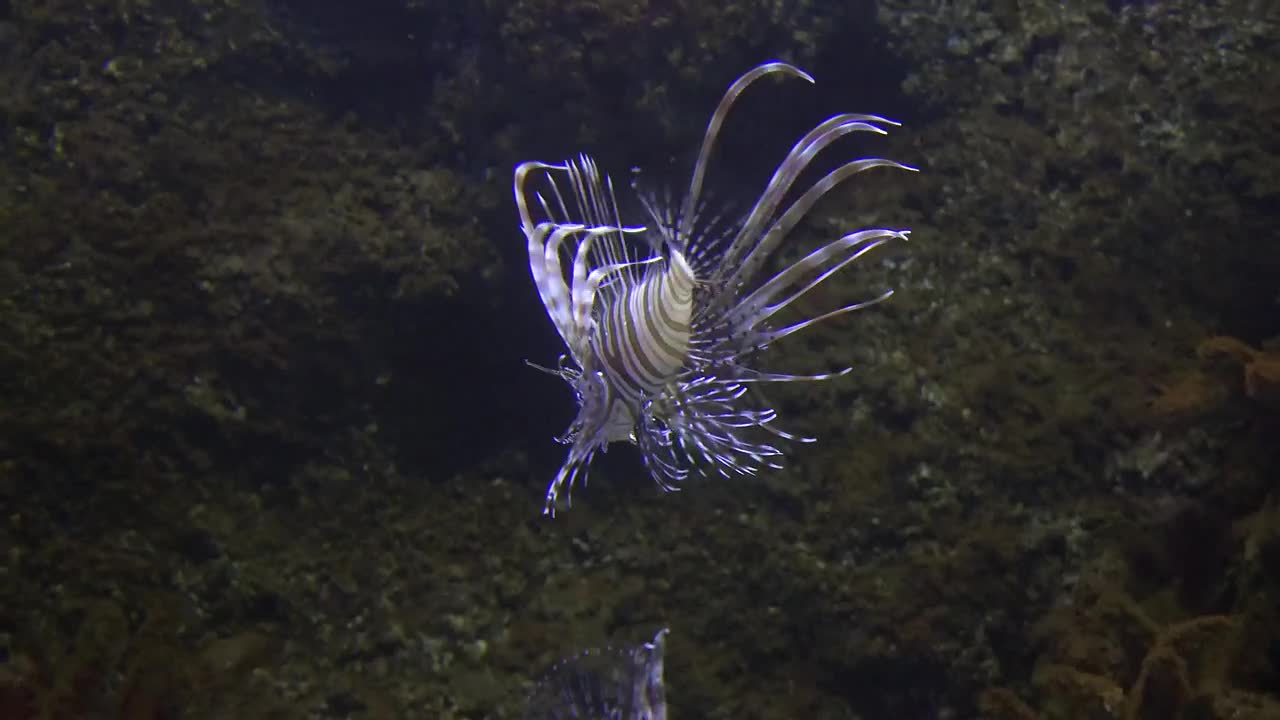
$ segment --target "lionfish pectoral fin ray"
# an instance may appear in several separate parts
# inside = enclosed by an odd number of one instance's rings
[[[803,443],[813,443],[817,441],[816,437],[792,434],[775,427],[771,424],[766,424],[761,426],[766,430],[789,441]]]
[[[870,230],[851,234],[817,250],[772,278],[728,313],[727,319],[736,329],[745,330],[757,326],[807,293],[844,267],[888,241],[902,236],[896,230]],[[776,296],[799,279],[819,268],[824,267],[823,271],[809,282],[780,300],[774,301]],[[810,322],[796,324],[795,330],[821,320],[839,315],[857,308],[859,303],[818,317]],[[780,338],[795,331],[788,329],[761,334],[765,336]],[[834,265],[828,266],[829,260],[846,251],[853,251]]]
[[[867,158],[847,163],[833,170],[812,186],[787,208],[764,234],[764,240],[755,247],[743,261],[744,266],[751,267],[753,259],[767,257],[777,245],[813,207],[829,191],[852,176],[874,168],[883,167],[912,171],[915,169],[891,160],[879,158]]]
[[[760,332],[753,336],[760,339],[760,342],[771,343],[814,325],[835,317],[876,305],[886,300],[895,293],[890,288],[877,297],[855,303],[850,304],[823,314],[776,330]],[[845,374],[846,370],[834,375],[830,374],[819,376],[821,380]]]
[[[735,283],[755,272],[773,252],[777,246],[824,195],[837,185],[852,176],[872,168],[885,167],[909,170],[915,169],[893,161],[877,158],[868,158],[847,163],[834,170],[812,186],[785,211],[778,218],[764,233],[763,237],[746,255],[734,269],[726,282]],[[860,233],[853,233],[812,254],[811,257],[827,249],[838,249],[841,242],[845,242],[854,237],[861,237]],[[791,269],[802,269],[809,266],[806,259]],[[886,232],[882,230],[862,231],[867,234]]]
[[[739,77],[726,91],[709,120],[694,168],[689,188],[681,208],[679,235],[686,238],[690,236],[694,216],[697,210],[707,166],[722,124],[730,108],[744,90],[756,80],[768,74],[779,73],[805,80],[811,84],[815,83],[814,78],[802,70],[784,62],[775,61],[758,66]]]
[[[773,215],[797,177],[817,152],[846,132],[852,131],[852,125],[859,122],[857,115],[843,114],[834,116],[820,124],[798,140],[777,168],[751,210],[726,254],[730,258],[735,258],[747,249],[762,232],[765,224]]]
[[[837,378],[845,375],[852,371],[853,367],[847,367],[839,370],[826,373],[799,375],[786,373],[777,373],[759,372],[747,377],[741,378],[740,382],[761,384],[768,383],[807,382],[820,381]]]
[[[725,254],[727,262],[720,267],[730,271],[733,278],[743,277],[745,269],[755,268],[751,263],[743,261],[743,256],[762,255],[759,240],[765,229],[801,172],[807,167],[817,153],[846,133],[858,131],[874,131],[883,134],[883,130],[867,122],[869,120],[884,121],[879,117],[857,114],[841,114],[828,119],[801,138],[775,171],[764,191],[751,210]],[[792,214],[796,219],[839,180],[832,180],[832,175],[842,179],[881,162],[877,159],[855,161],[835,170],[792,205],[792,209],[803,208]],[[780,236],[773,243],[780,241]]]
[[[853,254],[830,268],[785,298],[770,305],[755,305],[757,311],[739,319],[740,323],[750,322],[751,327],[758,325],[802,297],[839,270],[886,242],[887,237],[863,245]],[[872,305],[887,299],[894,293],[889,289],[876,299],[851,304],[788,327],[761,333],[755,337],[766,338],[765,343],[777,340],[815,323],[865,307]],[[777,292],[787,286],[787,282],[783,282],[770,292]],[[762,297],[766,302],[769,297]]]

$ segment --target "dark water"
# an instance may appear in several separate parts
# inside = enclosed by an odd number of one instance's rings
[[[668,626],[665,684],[670,718],[1280,718],[1280,523],[1276,486],[1280,441],[1280,17],[1268,2],[627,2],[381,0],[377,2],[10,0],[0,11],[0,718],[510,718],[522,715],[534,677],[587,647],[634,647]],[[911,228],[912,234],[844,270],[789,309],[799,319],[895,288],[893,299],[789,338],[763,355],[771,368],[812,373],[853,364],[842,379],[767,389],[782,428],[820,440],[787,448],[786,469],[749,479],[696,479],[666,494],[649,479],[636,449],[616,443],[554,521],[539,514],[576,406],[564,383],[523,363],[553,364],[565,350],[537,297],[511,188],[514,166],[589,152],[616,181],[625,213],[639,210],[627,187],[634,166],[647,184],[682,191],[710,112],[736,76],[772,58],[803,67],[817,84],[764,78],[746,91],[726,121],[705,196],[732,217],[747,212],[796,139],[835,112],[876,113],[904,123],[884,137],[859,132],[819,154],[789,198],[853,157],[890,157],[922,171],[859,175],[826,195],[780,248],[773,272],[858,227]]]

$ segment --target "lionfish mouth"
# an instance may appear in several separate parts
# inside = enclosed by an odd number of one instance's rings
[[[735,100],[748,86],[765,75],[778,74],[814,82],[808,74],[784,62],[770,62],[751,69],[731,84],[710,119],[687,190],[677,209],[640,194],[648,224],[626,224],[621,217],[613,183],[585,153],[562,163],[523,162],[514,171],[514,194],[528,248],[531,272],[542,301],[569,352],[551,372],[566,380],[577,396],[580,411],[560,441],[569,446],[568,457],[547,490],[544,512],[553,515],[558,503],[585,474],[596,452],[619,440],[637,445],[650,474],[664,489],[676,489],[690,474],[753,475],[765,468],[780,468],[784,441],[812,442],[813,438],[788,434],[774,425],[777,413],[746,392],[750,384],[823,380],[846,374],[849,368],[809,376],[770,372],[755,366],[772,343],[815,324],[886,300],[893,291],[812,317],[781,324],[776,315],[837,272],[886,242],[909,237],[906,229],[862,229],[833,240],[772,275],[763,275],[767,260],[818,201],[836,185],[858,173],[875,168],[916,169],[884,158],[848,160],[799,194],[793,193],[798,176],[834,141],[853,132],[882,134],[899,123],[871,114],[838,114],[819,124],[795,143],[747,214],[730,220],[700,201],[705,174],[722,125]]]

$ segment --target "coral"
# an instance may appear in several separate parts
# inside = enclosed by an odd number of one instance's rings
[[[979,699],[979,706],[984,717],[999,720],[1039,720],[1039,715],[1028,704],[1007,688],[988,688],[981,693]]]
[[[1274,561],[1276,502],[1269,494],[1256,509],[1230,528],[1226,522],[1202,516],[1205,510],[1187,509],[1170,518],[1150,544],[1137,543],[1123,556],[1108,553],[1097,560],[1075,586],[1071,604],[1052,609],[1038,625],[1041,655],[1031,679],[1034,702],[1026,702],[1007,687],[991,687],[979,697],[984,716],[996,720],[1192,720],[1271,717],[1279,705],[1268,689],[1274,686],[1275,667],[1267,647],[1275,640],[1275,609],[1266,601],[1271,583],[1265,564]],[[1210,547],[1228,539],[1234,562],[1211,550],[1202,558],[1196,557],[1204,548],[1189,548],[1187,543]],[[1157,568],[1162,562],[1174,563],[1163,570]],[[1163,562],[1152,553],[1169,555]]]
[[[1123,669],[1128,663],[1123,638],[1063,638],[1066,662],[1046,662],[1036,670],[1034,684],[1041,699],[1042,713],[1038,714],[1008,689],[994,687],[983,694],[982,703],[989,717],[1007,720],[1024,720],[1032,717],[1133,720],[1171,720],[1184,717],[1204,717],[1189,714],[1215,702],[1228,690],[1223,681],[1227,655],[1234,641],[1238,625],[1229,615],[1206,615],[1159,626],[1130,597],[1120,594],[1109,594],[1095,610],[1121,614],[1110,622],[1128,622],[1128,630],[1150,638],[1133,673]],[[1240,690],[1230,690],[1238,703],[1247,693]],[[1267,702],[1261,696],[1255,702]]]
[[[1055,698],[1055,702],[1073,708],[1078,717],[1108,717],[1136,720],[1182,717],[1187,708],[1196,707],[1219,689],[1220,679],[1202,669],[1207,660],[1213,660],[1214,642],[1229,639],[1234,624],[1228,616],[1202,616],[1157,629],[1152,643],[1142,658],[1137,676],[1126,690],[1117,679],[1058,664],[1046,664],[1037,673],[1036,683],[1046,695]],[[1140,614],[1134,621],[1144,624],[1151,622]]]
[[[1197,369],[1177,374],[1168,380],[1156,384],[1154,396],[1150,400],[1146,408],[1155,416],[1164,419],[1181,419],[1195,417],[1212,412],[1223,406],[1229,399],[1229,390],[1220,379],[1201,370]]]
[[[1196,348],[1199,366],[1173,373],[1170,378],[1155,385],[1155,393],[1146,406],[1150,414],[1159,420],[1181,420],[1198,418],[1215,413],[1231,405],[1233,399],[1243,396],[1263,408],[1280,411],[1280,352],[1255,348],[1234,337],[1214,336],[1201,341]]]
[[[1274,410],[1280,410],[1280,351],[1271,351],[1254,348],[1233,337],[1217,336],[1204,341],[1197,347],[1197,354],[1204,360],[1220,360],[1242,368],[1243,388],[1245,396],[1265,407]]]

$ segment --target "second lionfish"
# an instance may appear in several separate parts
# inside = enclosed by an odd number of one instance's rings
[[[664,674],[665,639],[668,629],[658,630],[653,640],[639,645],[588,650],[560,662],[541,679],[528,699],[522,720],[667,720]]]
[[[773,425],[777,412],[746,392],[750,384],[829,379],[850,369],[811,375],[770,372],[757,367],[758,358],[772,343],[821,321],[883,301],[893,292],[789,323],[777,323],[774,316],[835,273],[884,243],[909,236],[903,229],[862,229],[831,241],[774,274],[761,277],[768,259],[818,200],[843,180],[871,168],[915,169],[880,157],[844,162],[801,193],[794,191],[797,179],[819,153],[843,136],[857,132],[882,133],[898,123],[872,114],[838,114],[816,126],[793,146],[747,214],[729,221],[700,201],[706,170],[725,117],[739,95],[756,80],[771,73],[814,81],[807,73],[783,62],[769,62],[746,72],[729,87],[710,119],[687,189],[677,209],[640,193],[649,223],[643,226],[623,223],[613,184],[586,154],[559,164],[524,162],[515,169],[514,190],[533,277],[545,308],[570,351],[551,372],[567,381],[577,396],[580,411],[560,440],[569,446],[568,457],[547,489],[545,512],[554,513],[559,495],[568,493],[599,451],[618,440],[637,444],[650,473],[664,489],[675,489],[692,471],[751,476],[766,467],[777,468],[784,453],[774,442],[813,440],[784,432]]]

